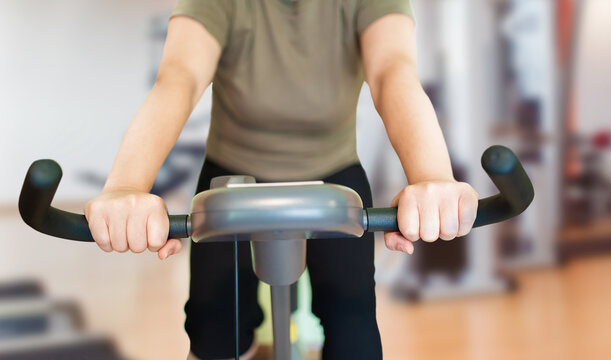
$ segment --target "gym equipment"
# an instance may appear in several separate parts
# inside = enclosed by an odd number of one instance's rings
[[[0,342],[0,359],[7,360],[37,360],[60,359],[115,360],[124,360],[118,354],[112,342],[102,336],[76,333],[52,333],[50,334],[34,335]]]
[[[83,321],[78,307],[74,302],[56,301],[46,298],[41,284],[33,280],[19,280],[0,284],[0,359],[7,360],[33,360],[79,358],[95,360],[118,360],[122,359],[117,353],[111,341],[103,336],[82,333]]]
[[[169,215],[170,227],[169,238],[191,237],[195,242],[238,241],[251,241],[253,252],[253,268],[259,279],[271,285],[273,334],[275,359],[290,360],[289,322],[290,310],[290,285],[296,282],[305,269],[306,239],[360,236],[366,231],[397,231],[397,208],[364,208],[358,194],[347,187],[319,182],[270,183],[256,184],[254,178],[247,176],[225,176],[212,179],[210,190],[199,193],[193,198],[190,215]],[[26,176],[19,201],[19,210],[24,221],[38,231],[52,236],[79,241],[93,241],[84,215],[69,213],[50,206],[62,175],[60,166],[52,160],[38,160],[32,164]],[[492,146],[482,154],[482,166],[499,190],[499,194],[480,200],[474,227],[495,223],[516,216],[526,209],[534,197],[533,187],[518,159],[509,149],[501,146]]]
[[[33,299],[22,299],[6,300],[0,301],[0,341],[13,340],[20,337],[38,334],[66,332],[74,332],[82,326],[81,317],[75,304],[68,302],[58,302],[43,298],[37,298]]]
[[[82,327],[82,317],[75,303],[63,301],[53,301],[46,298],[40,283],[33,280],[18,280],[6,283],[0,283],[0,343],[14,340],[21,337],[53,333],[74,332]]]
[[[43,290],[42,285],[38,281],[32,280],[17,280],[0,284],[0,302],[3,301],[13,299],[22,299],[37,298],[43,296]]]

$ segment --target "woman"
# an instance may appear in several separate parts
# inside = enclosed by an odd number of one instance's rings
[[[391,205],[397,206],[400,232],[384,234],[387,248],[412,254],[414,240],[449,240],[469,233],[475,218],[478,194],[467,184],[454,181],[447,149],[432,106],[417,78],[414,26],[409,0],[180,0],[170,20],[165,48],[156,83],[129,125],[102,194],[88,203],[85,210],[95,242],[105,251],[156,251],[162,260],[182,249],[179,239],[167,240],[168,222],[163,200],[148,193],[159,169],[204,90],[214,79],[212,116],[206,156],[197,191],[205,190],[214,175],[249,174],[261,181],[311,180],[319,179],[352,187],[361,195],[365,206],[372,206],[369,185],[356,153],[355,120],[357,99],[364,79],[368,82],[373,99],[410,184],[395,197]],[[325,332],[323,359],[382,359],[382,349],[375,316],[373,241],[371,233],[358,240],[310,241],[306,252],[313,290],[312,311],[319,317]],[[185,307],[187,318],[185,327],[191,341],[191,357],[205,359],[231,358],[234,352],[232,290],[232,244],[192,244],[190,297]],[[240,352],[252,355],[255,346],[254,329],[262,322],[262,313],[256,301],[257,280],[252,273],[249,244],[239,246],[240,305]]]

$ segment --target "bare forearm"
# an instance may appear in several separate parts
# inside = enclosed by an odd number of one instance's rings
[[[149,94],[133,118],[125,134],[117,154],[111,171],[108,177],[104,188],[104,192],[120,189],[129,189],[150,192],[157,173],[177,139],[195,104],[194,97],[195,90],[186,83],[179,81],[158,81]]]
[[[200,23],[193,19],[181,15],[170,19],[164,51],[155,85],[133,118],[125,134],[103,191],[123,190],[150,191],[157,173],[177,139],[189,116],[207,86],[211,83],[222,48]]]
[[[416,74],[415,67],[408,63],[398,62],[387,70],[371,90],[375,105],[384,122],[390,140],[399,157],[408,181],[412,184],[424,181],[441,180],[454,180],[447,148],[433,107],[430,100],[422,88]]]
[[[404,170],[410,184],[401,190],[390,204],[398,207],[397,220],[400,232],[386,232],[385,241],[388,249],[404,251],[411,254],[414,250],[412,242],[417,240],[434,241],[439,238],[447,240],[466,235],[470,230],[475,219],[478,195],[467,183],[454,182],[448,151],[431,102],[419,83],[416,68],[415,24],[410,17],[400,14],[389,14],[377,20],[367,28],[361,37],[363,61],[366,76],[376,108],[383,120],[390,140],[401,161]]]

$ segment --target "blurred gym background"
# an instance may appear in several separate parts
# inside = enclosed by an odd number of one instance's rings
[[[414,256],[390,252],[377,240],[378,316],[386,359],[605,359],[611,352],[611,282],[607,281],[611,270],[611,123],[608,112],[611,95],[611,0],[412,0],[417,19],[420,78],[435,106],[449,146],[457,179],[470,182],[484,197],[495,190],[479,166],[479,156],[489,144],[503,144],[515,150],[533,181],[537,193],[533,205],[518,219],[475,231],[460,241],[418,244]],[[188,249],[162,262],[153,254],[105,254],[93,245],[57,240],[34,232],[20,221],[16,204],[24,174],[33,159],[54,158],[63,166],[64,174],[54,205],[79,213],[87,200],[97,195],[110,168],[124,130],[154,81],[174,0],[53,0],[0,1],[0,149],[3,171],[0,190],[0,359],[44,359],[52,354],[79,354],[82,359],[184,359],[188,350],[182,308],[188,292]],[[187,212],[205,148],[211,98],[207,91],[159,175],[153,191],[165,197],[172,212]],[[358,150],[371,180],[377,206],[385,206],[406,182],[364,85],[358,109]],[[294,316],[299,329],[298,346],[308,359],[316,359],[323,338],[315,320],[308,312],[308,282],[300,281],[299,309]],[[269,328],[262,328],[259,337],[263,343],[269,340]]]

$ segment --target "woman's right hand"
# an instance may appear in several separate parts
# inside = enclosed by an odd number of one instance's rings
[[[169,225],[168,213],[164,201],[159,197],[150,193],[129,189],[120,190],[106,191],[86,204],[84,211],[94,240],[102,250],[109,252],[113,251],[122,252],[129,250],[136,253],[140,253],[147,249],[158,253],[158,257],[162,260],[180,251],[183,243],[178,239],[168,239]]]
[[[218,42],[200,22],[186,16],[175,16],[170,19],[164,50],[155,84],[132,120],[123,138],[102,194],[87,203],[84,211],[94,240],[105,251],[126,251],[141,252],[147,249],[158,252],[160,260],[180,251],[182,245],[179,239],[167,239],[169,228],[168,214],[162,199],[140,189],[150,189],[159,170],[175,143],[191,112],[214,77],[222,49]]]

